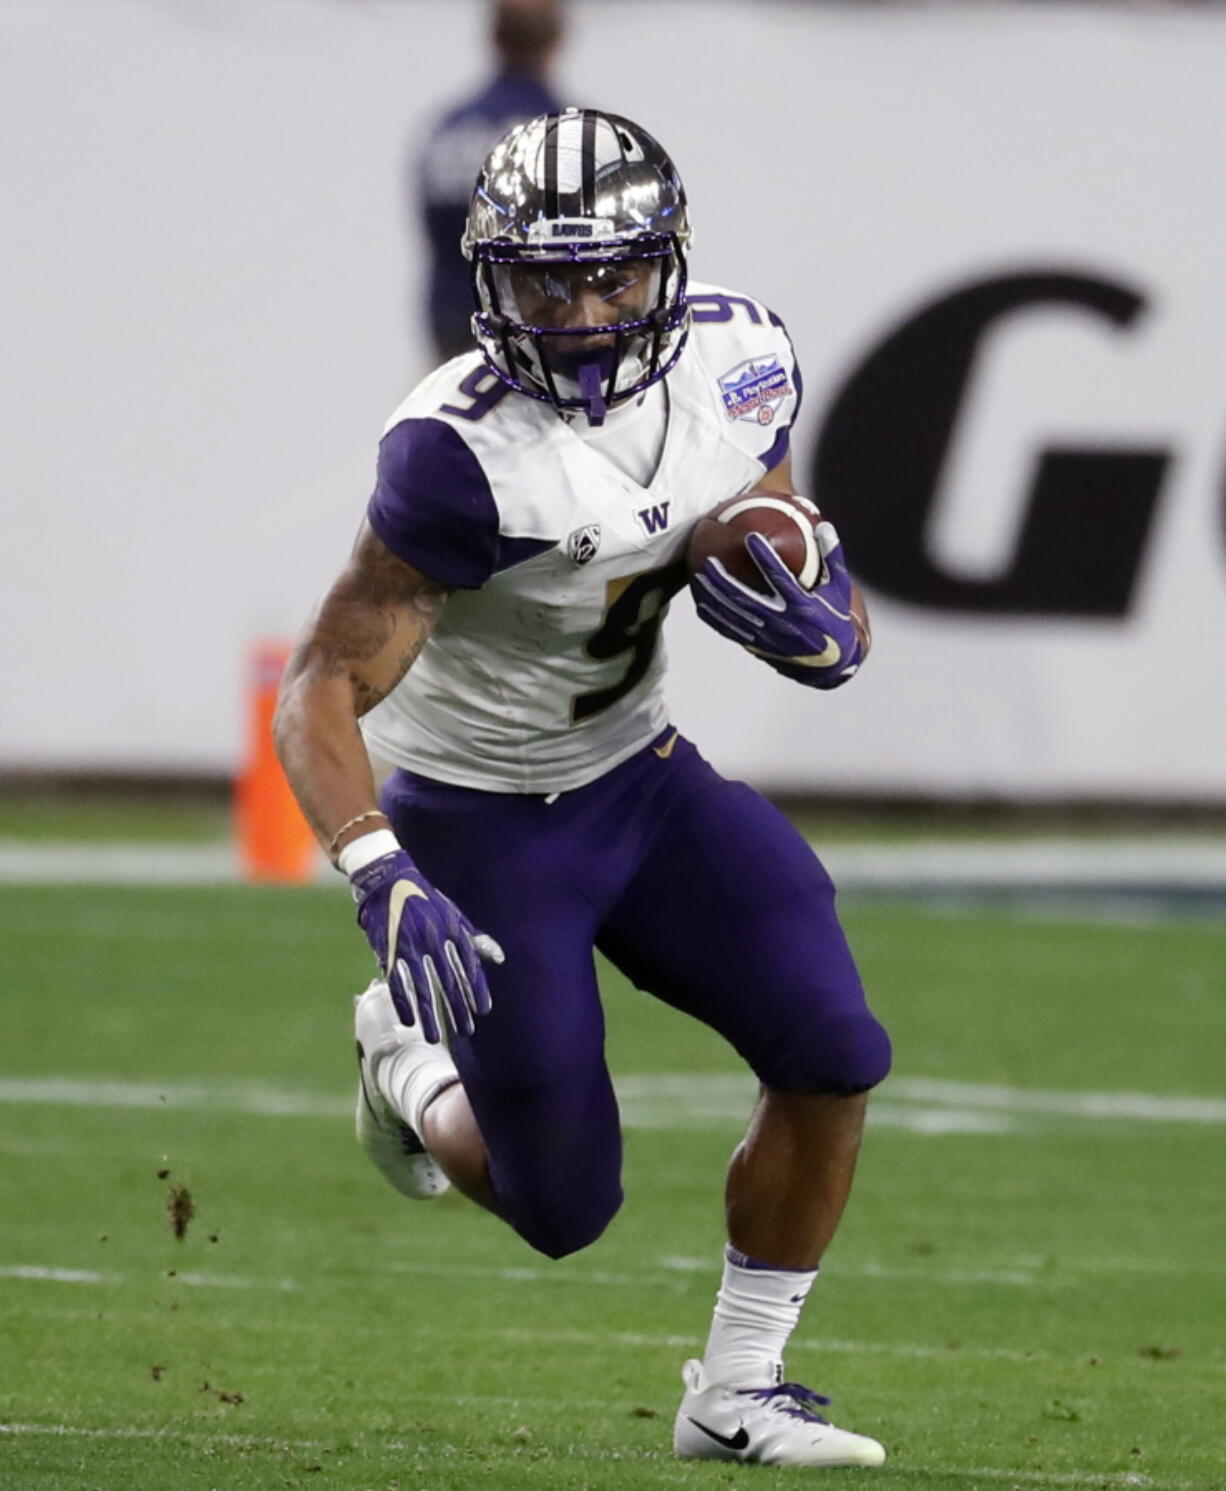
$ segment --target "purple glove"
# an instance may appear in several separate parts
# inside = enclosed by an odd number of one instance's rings
[[[358,906],[357,917],[387,978],[396,1011],[405,1025],[420,1024],[427,1043],[441,1041],[440,1004],[454,1033],[472,1035],[476,1017],[490,1012],[491,998],[480,960],[502,963],[505,955],[492,937],[478,933],[450,899],[430,885],[403,849],[382,856],[352,874],[350,881]]]
[[[723,636],[738,642],[789,678],[820,689],[833,689],[854,676],[865,652],[851,612],[852,587],[835,527],[824,520],[814,529],[823,566],[813,590],[804,589],[762,534],[749,533],[744,543],[770,589],[765,595],[735,579],[718,559],[713,557],[690,580],[697,611],[704,621]]]

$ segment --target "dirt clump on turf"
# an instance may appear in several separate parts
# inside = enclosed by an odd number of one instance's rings
[[[174,1236],[180,1241],[185,1238],[188,1228],[196,1213],[195,1203],[187,1187],[177,1182],[170,1186],[166,1204],[167,1217]]]

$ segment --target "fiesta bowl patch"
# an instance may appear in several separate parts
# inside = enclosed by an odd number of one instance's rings
[[[720,391],[729,419],[746,419],[765,425],[773,422],[778,406],[794,391],[787,372],[776,357],[746,360],[718,378]]]

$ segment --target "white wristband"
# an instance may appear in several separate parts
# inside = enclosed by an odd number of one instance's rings
[[[376,860],[399,850],[401,846],[393,833],[387,829],[379,829],[355,838],[342,849],[337,857],[337,868],[349,878]]]

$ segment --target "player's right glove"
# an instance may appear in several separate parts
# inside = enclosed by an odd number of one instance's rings
[[[438,1043],[442,1038],[440,1006],[453,1032],[465,1036],[473,1034],[476,1018],[489,1012],[492,1002],[481,960],[503,963],[504,955],[494,938],[478,932],[452,901],[432,886],[401,847],[355,870],[349,877],[357,907],[357,918],[385,975],[396,1011],[405,1025],[420,1025],[427,1043]]]
[[[807,686],[827,690],[840,686],[857,672],[865,650],[852,606],[853,584],[847,570],[837,532],[831,523],[823,520],[814,531],[823,566],[816,585],[810,590],[803,587],[766,539],[758,533],[748,533],[744,543],[769,589],[766,595],[736,579],[718,559],[712,556],[690,581],[699,615],[710,627],[765,660],[774,670]]]

